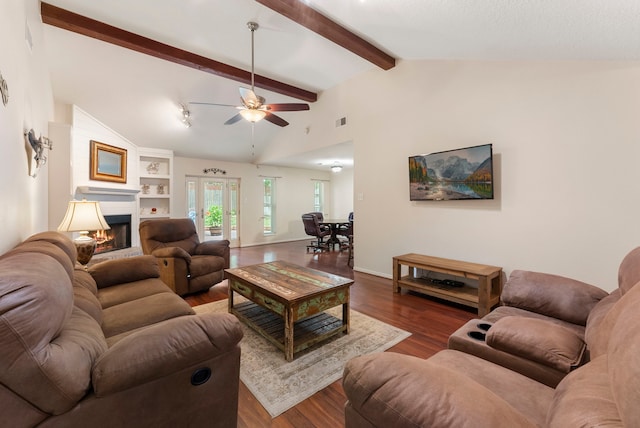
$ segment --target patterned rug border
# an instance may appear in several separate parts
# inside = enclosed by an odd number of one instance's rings
[[[341,378],[344,366],[348,360],[357,356],[385,351],[410,336],[408,332],[351,309],[350,314],[350,333],[330,339],[309,349],[296,354],[294,361],[287,363],[284,358],[284,353],[246,325],[242,324],[245,335],[241,342],[242,354],[241,358],[240,379],[273,418],[277,416]],[[227,312],[228,301],[225,299],[193,307],[197,313],[208,312]],[[337,317],[341,317],[341,306],[326,311]]]

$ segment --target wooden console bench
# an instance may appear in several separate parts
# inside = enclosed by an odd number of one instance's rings
[[[393,286],[394,292],[399,293],[404,288],[456,303],[477,308],[479,317],[483,316],[490,312],[491,308],[499,303],[502,287],[502,268],[498,267],[410,253],[404,255],[393,257]],[[478,288],[466,285],[459,287],[436,283],[427,278],[415,276],[415,268],[457,277],[473,279],[478,281]],[[402,265],[409,267],[409,275],[402,277]]]

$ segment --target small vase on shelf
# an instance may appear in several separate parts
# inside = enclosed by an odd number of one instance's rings
[[[159,170],[159,162],[150,162],[146,169],[149,174],[157,174]]]

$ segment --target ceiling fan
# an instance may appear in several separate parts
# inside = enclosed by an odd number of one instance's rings
[[[251,89],[240,87],[239,89],[242,106],[237,106],[211,103],[197,102],[191,102],[188,104],[201,105],[210,105],[234,107],[240,111],[223,124],[230,125],[239,121],[243,118],[248,121],[254,123],[264,119],[276,125],[283,127],[289,124],[287,121],[272,113],[278,111],[298,111],[309,110],[309,105],[305,103],[280,103],[266,104],[264,98],[255,94],[254,89],[255,74],[254,71],[254,33],[260,26],[254,22],[248,22],[247,25],[251,32]]]

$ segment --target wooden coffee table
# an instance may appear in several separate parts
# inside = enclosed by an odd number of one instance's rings
[[[349,334],[349,289],[354,280],[282,261],[273,262],[224,270],[229,283],[229,311],[275,345],[284,352],[286,361],[292,361],[295,353],[343,332]],[[342,304],[342,320],[323,312],[328,309]],[[234,306],[234,292],[243,296],[249,300]]]

